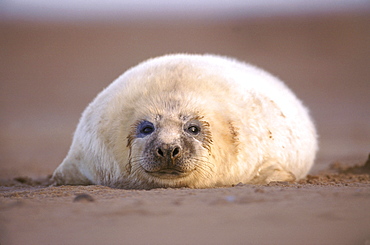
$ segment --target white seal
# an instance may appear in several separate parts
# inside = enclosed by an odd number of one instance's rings
[[[304,178],[313,164],[317,149],[317,138],[315,128],[307,110],[287,86],[277,78],[258,68],[229,58],[210,55],[197,55],[177,54],[164,56],[148,60],[128,70],[98,95],[83,113],[74,135],[73,141],[67,156],[53,174],[53,178],[56,184],[97,184],[120,188],[147,189],[162,187],[179,187],[202,188],[225,186],[230,186],[240,183],[264,184],[274,181],[292,181]]]

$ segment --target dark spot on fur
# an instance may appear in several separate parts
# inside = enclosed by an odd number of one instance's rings
[[[230,121],[228,122],[229,128],[229,132],[231,136],[231,142],[235,147],[235,152],[236,154],[239,150],[238,146],[239,144],[239,134],[238,129],[234,126],[232,121]]]
[[[268,135],[270,139],[274,140],[272,133],[269,129],[268,131]]]

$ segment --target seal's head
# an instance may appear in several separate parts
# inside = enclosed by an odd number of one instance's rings
[[[126,88],[114,90],[110,95],[114,99],[106,106],[107,110],[103,113],[104,123],[99,124],[101,133],[106,139],[103,143],[114,150],[113,155],[116,159],[124,175],[122,186],[132,188],[179,187],[204,187],[215,184],[217,180],[217,171],[224,167],[215,165],[216,158],[224,160],[225,171],[229,160],[235,157],[235,130],[230,126],[233,115],[227,112],[228,105],[224,100],[224,93],[228,93],[229,87],[218,90],[213,88],[222,82],[222,77],[215,78],[213,74],[207,72],[200,66],[196,68],[189,63],[177,62],[172,64],[164,63],[157,66],[144,66],[140,70],[134,69],[125,74]],[[123,139],[127,139],[125,146]]]
[[[180,186],[191,179],[196,178],[206,173],[211,170],[204,167],[209,165],[209,158],[212,139],[209,123],[200,117],[180,114],[176,115],[169,113],[162,113],[164,114],[147,116],[146,119],[140,120],[135,123],[128,138],[128,147],[130,148],[129,163],[130,170],[133,174],[150,181],[155,185],[162,186]]]

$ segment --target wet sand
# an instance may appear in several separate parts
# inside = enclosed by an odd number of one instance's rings
[[[250,19],[226,22],[190,23],[95,23],[62,24],[7,22],[0,23],[0,226],[0,244],[226,244],[370,244],[370,184],[368,168],[348,168],[364,165],[370,150],[370,81],[370,14],[344,14],[329,16]],[[68,150],[74,129],[82,111],[97,93],[125,70],[150,57],[174,52],[213,53],[232,56],[262,67],[284,80],[309,107],[318,127],[320,138],[320,151],[315,165],[308,178],[298,183],[273,183],[267,186],[241,185],[230,188],[204,189],[197,190],[189,189],[121,190],[98,186],[50,186],[47,178],[63,159]]]

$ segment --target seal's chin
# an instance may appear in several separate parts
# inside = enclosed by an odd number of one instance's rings
[[[182,178],[187,176],[191,174],[192,171],[183,171],[175,169],[170,169],[170,168],[168,169],[163,169],[154,172],[146,171],[145,172],[155,177],[163,179],[173,179]]]

